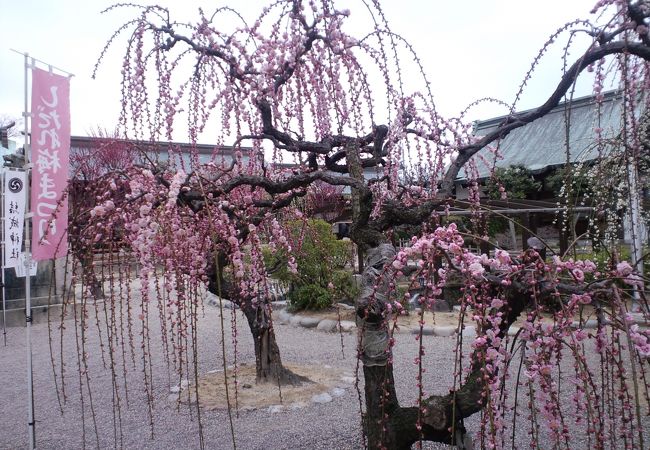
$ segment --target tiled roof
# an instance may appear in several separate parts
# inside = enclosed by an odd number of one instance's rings
[[[601,128],[603,138],[612,138],[620,131],[622,98],[614,90],[606,93],[599,112],[597,104],[593,96],[584,97],[560,104],[545,116],[511,132],[503,139],[492,144],[493,148],[498,145],[497,156],[486,148],[482,150],[474,157],[477,167],[479,178],[489,177],[493,167],[508,167],[514,165],[523,165],[536,174],[556,166],[564,165],[567,160],[567,147],[569,151],[569,159],[571,163],[588,161],[599,157],[599,150],[595,144],[596,140],[595,128]],[[475,136],[483,136],[497,128],[507,116],[502,116],[475,123]],[[467,177],[462,169],[458,177],[461,181]]]

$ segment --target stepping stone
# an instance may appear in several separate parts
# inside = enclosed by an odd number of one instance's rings
[[[321,320],[321,319],[313,317],[303,317],[300,321],[300,325],[305,328],[314,328],[318,325]]]
[[[336,330],[337,326],[337,321],[329,319],[322,319],[318,324],[316,328],[320,331],[329,332],[333,332]]]
[[[313,403],[317,403],[322,404],[331,402],[333,400],[332,396],[328,393],[321,393],[323,394],[314,395],[311,400]]]

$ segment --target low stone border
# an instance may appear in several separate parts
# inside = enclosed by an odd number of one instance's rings
[[[303,315],[293,314],[289,313],[286,309],[280,309],[275,311],[277,312],[276,320],[283,324],[286,324],[297,327],[301,327],[310,329],[314,328],[319,331],[328,332],[335,332],[339,331],[346,332],[352,332],[356,330],[356,322],[344,320],[340,321],[329,319]]]
[[[277,301],[272,303],[276,320],[283,324],[310,329],[315,329],[322,332],[354,332],[357,328],[356,323],[348,320],[341,321],[299,314],[292,314],[287,311],[287,301]],[[456,337],[458,330],[457,326],[443,325],[425,325],[422,330],[422,334],[426,336],[447,337]],[[571,325],[573,329],[588,329],[592,330],[597,328],[597,319],[589,319],[582,322],[573,321]],[[641,313],[631,314],[633,323],[638,324],[643,330],[650,325]],[[465,325],[462,334],[464,339],[473,339],[477,335],[475,325]],[[222,300],[222,308],[227,309],[238,309],[237,306],[226,300]],[[508,336],[515,336],[521,327],[512,325],[508,331]],[[218,297],[214,296],[207,301],[212,306],[219,306]],[[354,306],[338,303],[339,309],[354,310]],[[420,334],[419,327],[409,329],[411,334]],[[457,304],[454,309],[459,309]],[[606,320],[605,325],[610,322]]]
[[[288,410],[294,410],[301,409],[308,406],[309,403],[316,404],[323,404],[332,402],[336,398],[344,396],[347,392],[345,385],[353,384],[355,382],[355,378],[350,376],[342,376],[340,379],[341,383],[327,391],[312,396],[309,402],[305,401],[295,402],[288,405],[272,405],[267,408],[267,411],[272,414],[276,414]]]

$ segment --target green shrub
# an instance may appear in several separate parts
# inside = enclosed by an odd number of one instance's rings
[[[358,293],[351,272],[345,268],[350,258],[351,242],[338,240],[331,230],[331,225],[322,220],[311,219],[307,221],[293,221],[288,224],[289,234],[293,250],[291,255],[296,259],[298,274],[293,274],[287,268],[287,253],[281,252],[272,255],[265,251],[265,261],[268,267],[280,266],[280,268],[273,276],[289,284],[288,300],[293,310],[311,309],[315,310],[327,308],[337,301],[354,299]]]

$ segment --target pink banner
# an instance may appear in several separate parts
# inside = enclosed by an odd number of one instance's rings
[[[39,261],[64,256],[67,252],[67,231],[68,207],[67,198],[61,199],[67,186],[69,165],[70,128],[69,78],[35,68],[32,71],[31,135],[31,160],[33,164],[31,198],[31,210],[33,214],[32,251],[34,260]]]

